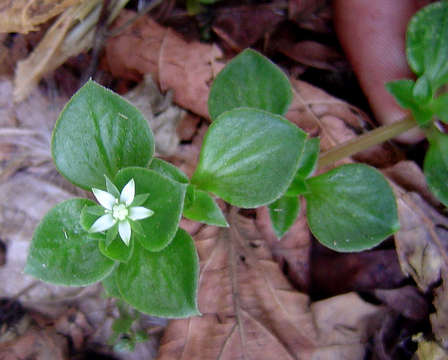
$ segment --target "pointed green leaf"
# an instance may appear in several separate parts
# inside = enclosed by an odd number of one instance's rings
[[[155,213],[152,216],[141,220],[137,220],[143,229],[145,236],[140,235],[137,233],[132,233],[132,237],[138,239],[144,248],[151,251],[160,251],[170,243],[176,233],[182,213],[185,194],[186,186],[163,176],[152,170],[134,167],[136,168],[125,168],[119,171],[115,179],[115,182],[119,188],[123,187],[129,180],[133,178],[135,182],[135,188],[136,194],[149,194],[148,198],[141,206],[151,210]]]
[[[398,104],[404,108],[410,109],[415,119],[419,126],[424,127],[431,122],[433,116],[433,112],[431,109],[431,103],[427,104],[422,104],[414,98],[414,94],[415,82],[406,78],[401,80],[393,81],[386,84],[386,88],[394,97]]]
[[[155,171],[162,175],[180,183],[184,184],[188,184],[189,180],[188,176],[175,166],[165,161],[158,158],[153,158],[148,168]]]
[[[305,195],[307,203],[307,220],[313,235],[324,245],[332,249],[343,252],[362,251],[373,247],[398,230],[399,226],[395,197],[390,186],[382,174],[372,167],[361,164],[347,164],[306,181],[311,192]]]
[[[318,159],[320,150],[320,142],[319,138],[307,138],[304,147],[299,163],[299,168],[296,177],[299,177],[305,179],[312,175],[315,170],[317,166]]]
[[[117,188],[107,176],[105,175],[106,186],[107,192],[108,192],[112,195],[117,199],[121,198],[120,197],[120,192]]]
[[[429,81],[425,75],[422,75],[422,76],[418,78],[413,88],[413,96],[416,102],[420,104],[426,104],[431,100],[433,95],[432,92],[431,85]]]
[[[99,248],[102,254],[107,257],[115,261],[124,262],[124,263],[128,262],[132,255],[134,247],[134,241],[130,241],[129,247],[126,245],[119,236],[116,236],[108,246],[106,238],[99,240]]]
[[[413,95],[413,91],[415,83],[413,80],[407,79],[398,80],[389,82],[385,85],[388,92],[392,94],[399,105],[404,108],[411,108],[415,107],[415,100]]]
[[[141,312],[155,316],[171,318],[180,318],[199,315],[197,304],[198,258],[193,240],[184,230],[180,229],[174,239],[164,250],[157,252],[150,252],[141,247],[137,241],[132,259],[126,264],[120,264],[116,277],[116,282],[124,300]]]
[[[108,276],[104,279],[102,281],[103,288],[105,289],[107,296],[119,299],[121,299],[121,295],[119,291],[118,287],[116,284],[116,280],[115,280],[117,272],[115,268],[114,271]]]
[[[301,194],[305,194],[308,190],[305,179],[312,175],[315,170],[317,166],[318,159],[320,150],[320,140],[317,138],[307,138],[305,142],[305,146],[299,161],[299,167],[296,174],[285,195],[293,197]]]
[[[272,202],[286,192],[298,168],[300,158],[306,138],[306,134],[283,117],[260,110],[245,108],[239,108],[224,113],[212,123],[207,132],[202,147],[198,166],[190,182],[199,189],[214,193],[231,204],[244,208],[253,208]]]
[[[425,157],[424,164],[424,172],[428,186],[431,191],[444,205],[448,207],[448,135],[440,132],[439,130],[434,127],[428,137],[430,145]]]
[[[417,12],[409,22],[406,37],[406,51],[409,64],[413,71],[419,76],[425,74],[434,92],[442,85],[448,81],[448,5],[447,1],[440,1],[429,5]]]
[[[89,232],[90,228],[95,222],[98,218],[105,214],[104,208],[97,205],[91,206],[85,206],[81,211],[79,222],[82,227],[84,231],[88,232],[90,238],[99,240],[105,237],[104,232],[99,232],[93,233]]]
[[[274,231],[277,237],[280,238],[285,234],[294,223],[299,213],[300,209],[300,202],[297,196],[292,197],[284,196],[272,203],[268,205],[269,213],[270,217]]]
[[[229,227],[226,219],[221,210],[214,200],[210,195],[203,191],[195,189],[194,201],[188,208],[184,208],[183,215],[188,219],[204,223],[210,225],[225,227]]]
[[[154,153],[154,139],[146,120],[139,110],[118,95],[92,81],[88,81],[70,100],[61,113],[53,131],[52,144],[52,154],[57,168],[69,181],[85,189],[90,190],[94,187],[102,189],[104,185],[104,174],[112,179],[120,168],[128,166],[146,166]]]
[[[85,286],[104,279],[113,269],[114,262],[101,254],[98,248],[98,241],[92,238],[80,225],[80,214],[83,207],[94,205],[92,201],[85,199],[73,199],[58,204],[46,214],[35,231],[28,257],[25,272],[42,280],[53,284],[69,286]]]
[[[434,112],[443,122],[448,123],[448,93],[445,93],[435,98],[431,105],[431,108]]]
[[[286,112],[292,100],[292,93],[291,86],[288,79],[280,69],[268,59],[254,50],[247,49],[231,60],[223,70],[218,75],[214,81],[211,88],[208,103],[210,117],[214,120],[221,114],[226,111],[241,107],[250,107],[268,111],[275,114],[284,115]]]

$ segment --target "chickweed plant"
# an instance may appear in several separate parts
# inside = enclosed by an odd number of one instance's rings
[[[319,138],[312,138],[284,117],[292,99],[292,90],[288,79],[279,68],[259,53],[249,49],[236,56],[217,76],[212,86],[208,102],[211,124],[204,138],[198,165],[191,179],[175,166],[154,156],[154,138],[147,122],[139,110],[118,95],[92,81],[88,81],[72,98],[61,112],[53,131],[52,154],[57,169],[66,179],[83,189],[92,191],[98,203],[88,199],[76,198],[58,204],[46,214],[34,233],[25,272],[45,282],[68,286],[85,286],[101,281],[109,295],[143,313],[166,318],[183,318],[200,314],[197,304],[198,258],[192,237],[178,225],[182,217],[211,225],[225,227],[229,226],[223,213],[215,201],[217,197],[238,208],[268,207],[275,234],[281,239],[300,213],[300,197],[305,197],[308,226],[317,240],[333,250],[344,252],[362,251],[374,247],[399,229],[396,201],[391,187],[379,171],[367,165],[356,163],[341,166],[315,176],[316,170],[373,145],[390,139],[417,125],[427,136],[430,145],[424,163],[424,171],[430,189],[444,205],[448,206],[448,137],[444,130],[448,119],[448,94],[439,91],[448,80],[448,4],[444,1],[431,4],[417,13],[410,22],[407,34],[407,58],[417,80],[399,80],[386,85],[402,106],[410,109],[413,115],[395,124],[381,127],[319,155]]]

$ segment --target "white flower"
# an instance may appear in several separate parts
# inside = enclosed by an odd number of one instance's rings
[[[95,221],[88,231],[93,233],[105,231],[110,229],[118,223],[118,232],[124,243],[128,246],[131,238],[131,225],[130,220],[134,221],[144,219],[152,216],[154,212],[151,210],[142,206],[131,206],[134,200],[135,194],[135,183],[133,178],[123,188],[121,193],[118,198],[108,192],[95,188],[92,189],[94,195],[100,204],[104,209],[104,214]],[[116,194],[118,194],[118,190],[112,185],[113,189]]]

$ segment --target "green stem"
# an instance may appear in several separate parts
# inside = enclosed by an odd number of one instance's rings
[[[376,145],[380,144],[397,136],[417,126],[417,124],[413,117],[410,115],[397,122],[377,128],[349,141],[338,145],[332,148],[328,151],[320,155],[318,163],[318,168],[323,168],[345,158]]]

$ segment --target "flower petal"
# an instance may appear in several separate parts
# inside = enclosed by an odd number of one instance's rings
[[[139,220],[147,218],[153,215],[154,213],[155,212],[151,210],[141,206],[136,206],[138,207],[132,207],[129,209],[129,213],[128,217],[132,220]]]
[[[93,188],[92,191],[94,195],[98,201],[102,206],[108,210],[112,210],[112,208],[116,201],[116,198],[109,193],[105,191],[99,189]]]
[[[124,187],[122,190],[120,197],[120,203],[125,203],[127,207],[128,206],[133,202],[135,194],[135,184],[134,179],[131,179]]]
[[[113,218],[111,214],[106,214],[97,219],[90,228],[89,232],[95,233],[96,232],[101,232],[110,229],[116,222]]]
[[[129,246],[129,244],[131,236],[131,227],[128,221],[121,221],[120,223],[119,221],[118,231],[121,238],[126,245]]]

